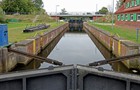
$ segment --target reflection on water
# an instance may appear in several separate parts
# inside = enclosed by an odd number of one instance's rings
[[[95,38],[92,34],[87,31],[86,32],[92,40],[97,47],[105,58],[106,59],[115,58],[115,56],[106,48]],[[134,72],[132,69],[128,69],[125,65],[120,62],[117,62],[109,64],[111,65],[113,71],[122,72],[130,73],[134,73]],[[137,72],[135,72],[135,74],[140,74],[140,72],[138,69]]]
[[[94,43],[100,51],[105,58],[105,59],[109,59],[113,57],[114,57],[112,53],[104,46],[89,32],[87,30],[86,32]]]
[[[93,42],[91,40],[87,34],[83,32],[67,32],[62,38],[54,49],[48,57],[49,58],[50,58],[61,61],[62,62],[67,65],[70,64],[78,64],[87,65],[88,63],[104,59],[103,55],[100,52]],[[106,67],[109,69],[110,69],[110,66],[108,65],[103,66]],[[42,67],[47,66],[45,65],[43,65]],[[45,64],[45,62],[43,63]]]
[[[92,62],[93,62],[106,59],[112,58],[114,56],[101,44],[100,44],[98,40],[94,38],[91,34],[87,32],[89,34],[87,34],[83,32],[66,32],[68,33],[63,32],[63,33],[59,35],[56,39],[52,41],[52,43],[47,46],[39,55],[39,56],[46,57],[56,60],[58,60],[62,62],[66,65],[73,64],[79,64],[86,65]],[[23,66],[19,65],[14,69],[17,70],[34,69],[42,68],[45,68],[51,65],[45,62],[37,61],[38,60],[34,60],[28,64],[27,66]],[[102,67],[106,69],[112,70],[120,72],[127,72],[132,73],[132,70],[128,70],[122,63],[118,62],[110,65],[103,65]],[[89,37],[90,35],[90,39]]]

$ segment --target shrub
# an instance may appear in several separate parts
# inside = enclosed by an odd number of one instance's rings
[[[102,23],[112,23],[112,15],[108,15],[101,17],[96,20],[95,21],[95,22]],[[113,21],[115,24],[116,19],[116,15],[114,15],[114,19]]]
[[[0,6],[0,23],[3,23],[4,21],[4,13],[2,8]]]

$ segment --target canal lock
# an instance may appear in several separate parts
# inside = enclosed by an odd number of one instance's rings
[[[92,60],[101,60],[105,59],[112,58],[112,53],[105,48],[95,37],[88,32],[85,33],[84,29],[83,31],[83,21],[74,20],[70,20],[69,23],[69,30],[66,32],[61,33],[61,34],[50,43],[39,55],[43,57],[47,57],[52,58],[56,60],[59,60],[65,63],[66,65],[71,64],[82,64],[86,65],[90,62],[95,62]],[[20,67],[19,65],[18,69],[16,67],[15,70],[24,69],[32,69],[45,68],[49,66],[51,66],[50,65],[44,62],[41,62],[39,61],[34,60],[28,64],[28,65],[24,67]],[[131,71],[127,69],[124,65],[120,63],[115,63],[117,64],[110,64],[113,66],[108,65],[106,66],[102,66],[106,69],[122,72],[131,72]],[[70,55],[70,54],[74,53],[78,53],[81,54],[78,52],[83,52],[88,55],[87,58],[85,58],[81,57],[85,55],[83,54],[80,56],[81,58],[76,58],[74,60],[74,56]],[[83,44],[83,46],[81,49],[82,50],[83,51],[76,52],[76,47],[74,46],[78,46],[78,49],[79,50],[80,50],[79,46],[82,46]],[[75,50],[68,51],[66,51],[65,48],[68,50],[68,46],[69,47],[70,47]],[[90,42],[91,45],[88,49],[84,46],[87,46],[86,44],[90,44],[88,43]],[[85,42],[77,44],[78,41],[82,41]],[[95,56],[93,55],[93,51],[95,52]],[[65,54],[67,53],[69,53],[67,57]],[[82,49],[84,48],[88,50],[83,50]],[[62,53],[60,49],[63,48],[62,51]],[[78,55],[75,54],[75,56],[79,57],[78,56]],[[81,38],[85,38],[86,39],[81,39]],[[94,48],[96,49],[91,49],[92,48],[90,47]],[[90,41],[86,42],[83,41]],[[86,59],[89,58],[90,56],[90,59]],[[90,54],[88,53],[89,51],[90,53]],[[99,56],[97,54],[98,52]],[[93,43],[94,41],[94,45]],[[64,54],[64,58],[63,56]],[[73,56],[73,60],[72,58]],[[66,60],[67,58],[67,62]],[[92,57],[93,56],[95,57]],[[96,57],[98,58],[95,58]],[[70,48],[69,49],[70,50]]]

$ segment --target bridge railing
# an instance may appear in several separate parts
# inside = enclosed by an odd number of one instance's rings
[[[64,13],[58,12],[59,13],[53,12],[48,12],[48,15],[53,16],[66,15],[75,15],[75,16],[79,15],[82,16],[80,15],[85,16],[92,15],[90,16],[95,15],[105,15],[103,14],[98,13],[98,14],[95,12],[68,12]]]

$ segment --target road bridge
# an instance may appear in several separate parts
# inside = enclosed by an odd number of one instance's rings
[[[69,30],[71,31],[76,30],[81,31],[83,28],[83,22],[86,21],[92,20],[93,21],[99,18],[105,16],[102,14],[97,14],[93,12],[75,12],[61,13],[52,12],[47,14],[49,15],[57,21],[62,20],[70,22],[69,23]]]
[[[95,20],[100,17],[103,17],[105,15],[103,14],[97,14],[93,12],[74,12],[62,13],[58,13],[54,12],[56,13],[52,12],[50,13],[48,13],[48,15],[57,20],[66,20],[67,21],[71,19],[83,19],[84,21],[91,20]]]

